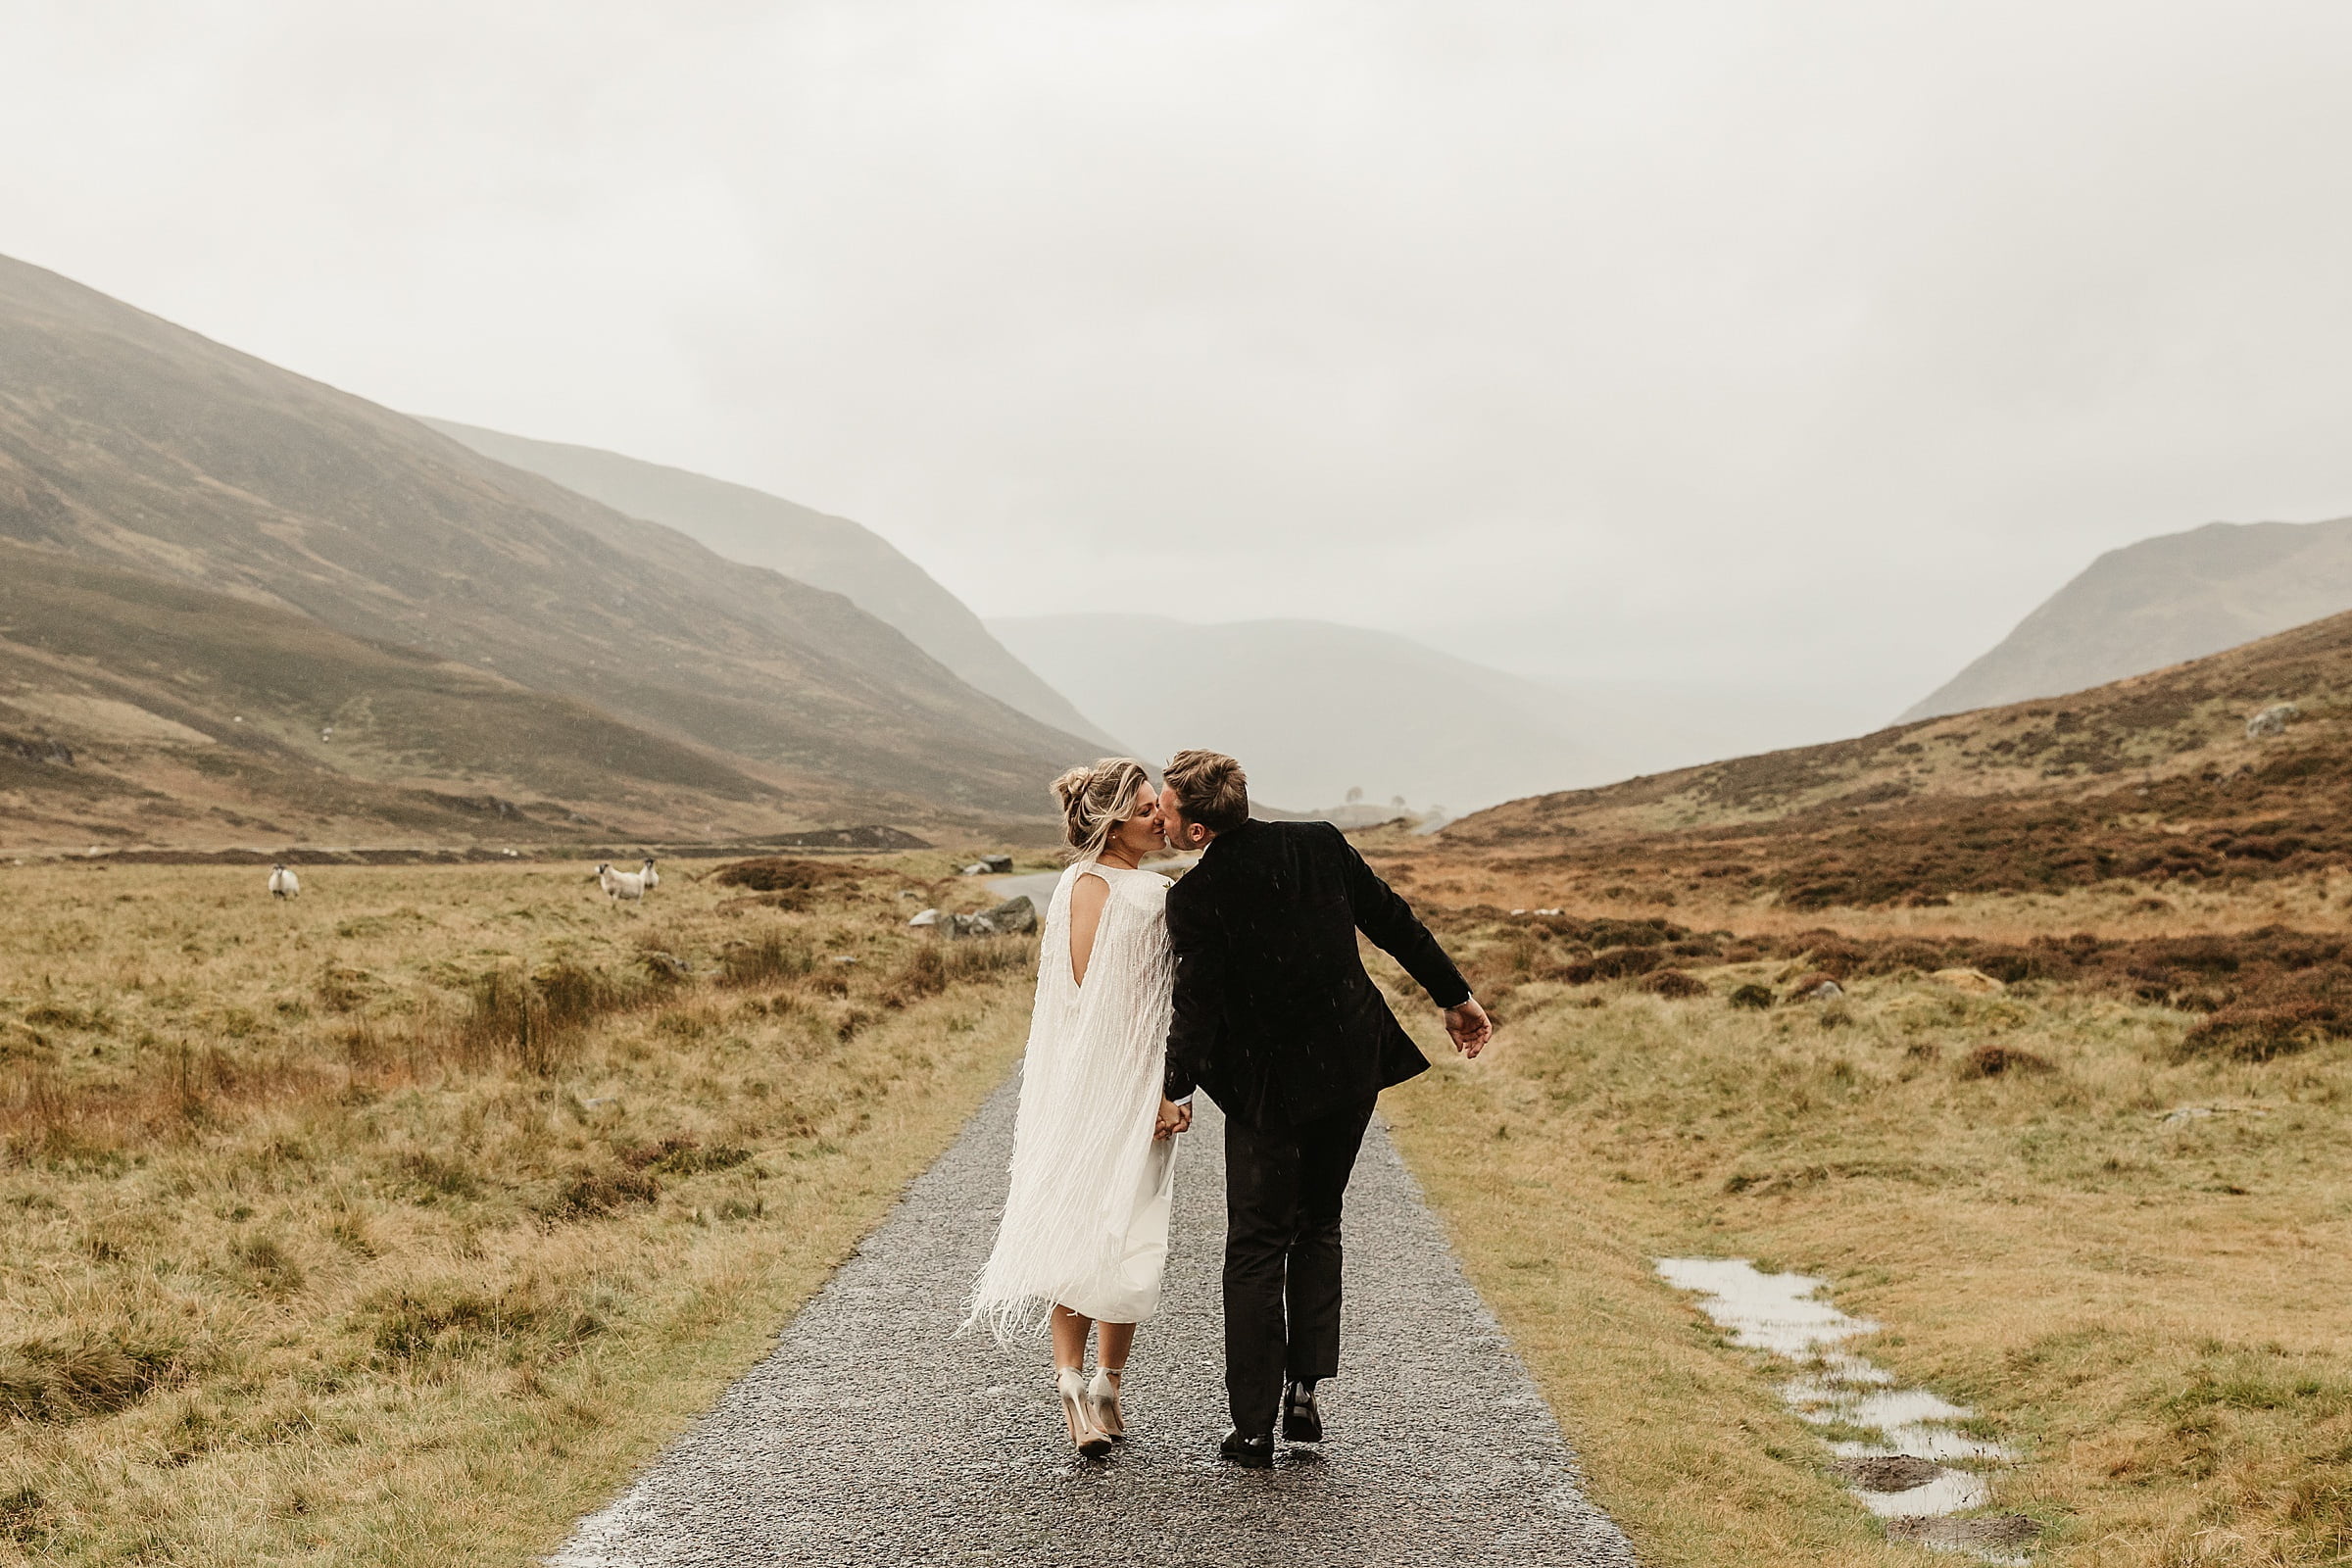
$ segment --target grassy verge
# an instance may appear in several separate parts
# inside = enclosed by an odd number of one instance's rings
[[[1008,1070],[1023,1037],[1034,946],[1015,941],[940,946],[902,929],[907,911],[953,896],[912,867],[881,861],[757,894],[672,874],[643,909],[610,906],[581,874],[515,867],[318,872],[300,902],[272,904],[245,868],[32,869],[12,874],[0,912],[0,1560],[513,1564],[549,1549],[740,1372]]]
[[[1893,1544],[1828,1473],[1826,1446],[1777,1404],[1772,1367],[1731,1348],[1649,1268],[1659,1254],[1728,1255],[1826,1275],[1838,1304],[1885,1327],[1859,1348],[1902,1376],[1970,1405],[2029,1458],[1998,1481],[1996,1500],[2048,1526],[2040,1560],[2086,1565],[2278,1564],[2352,1561],[2352,1049],[2328,1041],[2262,1062],[2199,1049],[2192,1015],[2035,982],[1972,996],[1912,972],[1856,980],[1841,1002],[1740,1010],[1725,1000],[1742,982],[1787,986],[1803,964],[1692,967],[1708,993],[1671,1001],[1621,982],[1519,985],[1488,1059],[1440,1071],[1387,1101],[1398,1140],[1585,1457],[1596,1494],[1654,1564],[1920,1562],[1916,1548]],[[1476,964],[1495,965],[1523,936],[1496,922],[1456,937]]]

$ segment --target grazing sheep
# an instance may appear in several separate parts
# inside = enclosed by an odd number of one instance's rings
[[[641,868],[638,872],[644,891],[650,892],[658,888],[661,880],[653,858],[645,858],[641,863]]]
[[[646,885],[640,873],[615,871],[609,862],[601,862],[596,866],[600,885],[610,898],[615,901],[642,901]]]
[[[299,896],[301,889],[299,879],[293,871],[281,863],[274,865],[268,881],[269,890],[273,896],[281,899]]]

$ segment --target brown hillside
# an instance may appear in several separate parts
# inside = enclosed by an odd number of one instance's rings
[[[1449,827],[1428,853],[1433,861],[1471,859],[1547,904],[1576,894],[1671,903],[1676,896],[1756,897],[1802,908],[1932,902],[1958,894],[2059,889],[2126,879],[2151,883],[2259,880],[2352,864],[2352,816],[2341,804],[2352,775],[2352,614],[2342,614],[2205,659],[2071,696],[1945,716],[1857,738],[1504,804]],[[2248,717],[2278,703],[2299,710],[2277,735],[2249,737]]]
[[[805,819],[822,820],[881,792],[915,809],[1034,815],[1053,772],[1094,750],[970,688],[894,630],[838,595],[719,558],[675,531],[639,521],[482,456],[403,416],[230,350],[38,269],[0,258],[0,538],[299,612],[348,636],[415,647],[598,709],[633,726],[773,769]]]
[[[284,838],[353,842],[492,838],[509,844],[580,833],[583,821],[657,840],[771,830],[790,820],[785,792],[710,752],[637,729],[571,699],[541,693],[416,650],[350,638],[292,612],[0,540],[0,848],[130,841],[205,847]]]

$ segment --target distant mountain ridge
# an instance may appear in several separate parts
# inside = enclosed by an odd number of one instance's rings
[[[1154,764],[1179,746],[1209,745],[1232,751],[1250,768],[1255,797],[1286,809],[1331,811],[1355,787],[1375,808],[1402,795],[1418,814],[1439,806],[1455,814],[1523,795],[1603,782],[1842,730],[1835,712],[1806,694],[1737,685],[1646,679],[1544,680],[1494,668],[1398,633],[1305,618],[1199,624],[1159,615],[1115,613],[992,618],[989,627],[1029,664]]]
[[[539,440],[420,416],[419,421],[499,462],[533,472],[634,517],[675,528],[726,559],[757,565],[842,595],[893,626],[968,683],[1038,720],[1110,750],[1119,745],[1002,645],[964,604],[880,535],[853,520],[828,514],[756,489],[596,448]]]
[[[2214,523],[2109,551],[2034,611],[2000,643],[1902,715],[1898,722],[2074,692],[2205,656],[2352,609],[2352,518],[2313,523]]]
[[[763,798],[772,828],[948,816],[1041,817],[1046,780],[1097,749],[973,689],[899,632],[843,597],[762,568],[728,562],[677,531],[640,520],[477,453],[406,417],[212,342],[38,268],[0,257],[0,541],[309,619],[343,638],[431,656],[700,756]],[[303,727],[349,723],[368,691],[306,690],[290,672],[276,705]],[[172,678],[128,641],[93,651],[102,674]],[[233,660],[237,638],[210,631],[181,645],[190,658]],[[229,612],[209,601],[204,614],[217,628]],[[340,651],[315,668],[353,667]],[[201,685],[219,668],[175,672]],[[135,639],[136,616],[111,620]]]
[[[1359,787],[1375,802],[1401,795],[1417,806],[1443,805],[1457,810],[1521,793],[1605,777],[1606,765],[1576,731],[1581,719],[1573,700],[1555,689],[1441,653],[1397,634],[1314,620],[1265,620],[1203,625],[1149,614],[1103,613],[994,619],[988,625],[1009,648],[1111,730],[1129,737],[1155,766],[1181,746],[1207,746],[1240,757],[1250,773],[1253,795],[1289,808],[1322,806]]]

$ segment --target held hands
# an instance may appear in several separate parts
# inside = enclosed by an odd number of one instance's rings
[[[1457,1051],[1466,1058],[1476,1058],[1492,1037],[1493,1025],[1480,1004],[1473,998],[1456,1006],[1445,1009],[1444,1016],[1446,1028]]]
[[[1188,1131],[1192,1120],[1192,1106],[1190,1102],[1178,1103],[1163,1098],[1155,1120],[1154,1141],[1160,1141]]]

